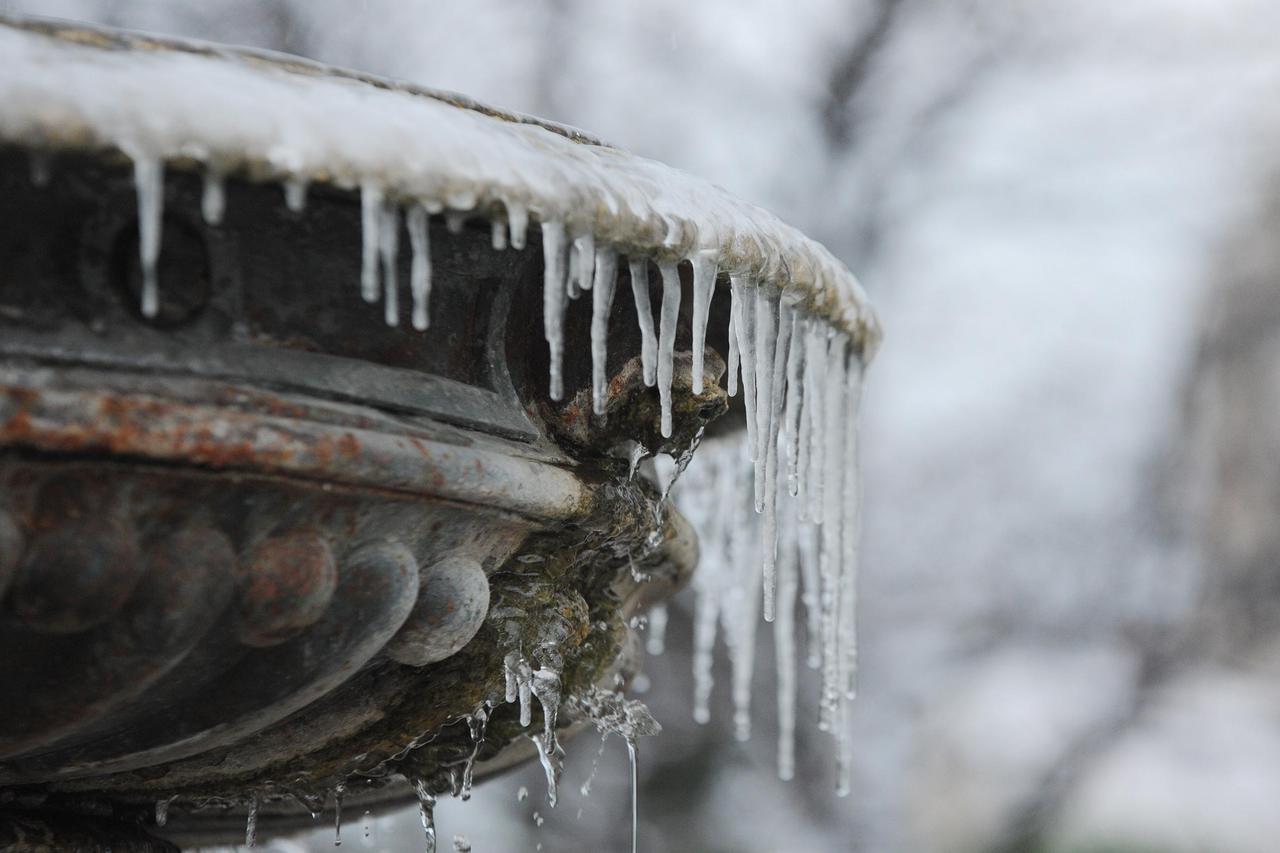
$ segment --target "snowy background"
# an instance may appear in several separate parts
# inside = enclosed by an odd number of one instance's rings
[[[886,342],[869,375],[864,410],[866,520],[862,600],[862,681],[854,718],[857,768],[852,796],[835,798],[827,738],[802,728],[796,782],[775,779],[770,634],[760,632],[755,739],[733,742],[719,672],[714,722],[698,727],[690,718],[689,601],[675,607],[665,655],[650,661],[648,702],[666,729],[641,754],[642,850],[805,851],[1273,850],[1280,835],[1280,642],[1268,609],[1279,610],[1280,444],[1269,331],[1280,326],[1280,258],[1270,251],[1280,55],[1280,7],[1258,0],[1042,0],[647,0],[364,0],[0,0],[0,9],[274,48],[442,88],[582,127],[626,148],[699,174],[771,209],[827,245],[859,274],[884,320]],[[599,745],[590,734],[570,743],[569,793],[554,813],[545,808],[538,768],[484,785],[471,803],[442,802],[437,814],[442,839],[465,833],[476,850],[624,850],[627,840],[626,754],[620,741],[606,743],[589,799],[577,795]],[[415,814],[347,827],[347,847],[412,851],[421,843]],[[306,848],[327,849],[332,835],[316,832]],[[1242,357],[1232,346],[1262,339]]]

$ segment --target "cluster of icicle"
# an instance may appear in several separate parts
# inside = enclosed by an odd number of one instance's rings
[[[429,267],[426,216],[441,210],[452,226],[469,214],[507,220],[507,229],[495,224],[495,243],[521,247],[529,220],[542,223],[544,244],[575,246],[576,263],[562,248],[548,268],[548,278],[565,281],[565,292],[554,286],[547,292],[548,337],[555,343],[557,307],[573,287],[586,291],[597,265],[595,246],[606,242],[654,259],[683,259],[704,270],[713,262],[773,282],[786,282],[837,325],[854,332],[867,352],[873,350],[880,328],[857,280],[830,252],[769,212],[735,197],[709,182],[566,130],[387,80],[243,51],[63,26],[46,27],[0,20],[0,140],[41,150],[121,151],[134,161],[140,190],[160,187],[164,163],[202,163],[210,179],[204,212],[215,222],[222,208],[221,176],[232,173],[282,181],[289,206],[301,209],[308,181],[361,192],[365,225],[362,291],[370,302],[378,297],[378,265],[383,267],[382,297],[389,322],[399,322],[399,289],[386,286],[401,231],[393,222],[404,219],[415,256],[413,326],[425,329]],[[157,311],[154,263],[160,247],[161,193],[148,190],[141,206],[143,269],[152,271],[145,282],[144,313]],[[650,363],[658,370],[654,340]]]
[[[739,370],[747,418],[745,437],[704,442],[673,498],[698,531],[702,555],[694,581],[697,596],[694,644],[695,720],[709,720],[713,652],[719,624],[731,659],[735,734],[740,740],[749,737],[755,630],[761,606],[765,620],[775,623],[779,731],[778,770],[783,779],[793,778],[796,715],[797,599],[803,604],[808,666],[821,672],[818,727],[835,738],[838,793],[849,793],[851,772],[848,709],[856,691],[856,585],[860,531],[860,479],[858,459],[858,417],[864,365],[844,334],[805,314],[773,292],[734,281],[729,388],[735,394]]]

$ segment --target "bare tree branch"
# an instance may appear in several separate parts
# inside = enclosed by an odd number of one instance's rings
[[[875,0],[870,21],[831,71],[827,88],[828,96],[822,108],[823,127],[829,146],[836,150],[845,148],[851,139],[854,124],[851,103],[867,76],[878,54],[887,42],[898,12],[904,4],[902,0]]]

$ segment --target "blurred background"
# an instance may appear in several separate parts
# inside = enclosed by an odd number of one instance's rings
[[[829,738],[802,722],[795,782],[776,779],[771,632],[758,632],[754,739],[737,744],[730,731],[725,672],[719,670],[711,724],[692,722],[690,598],[673,606],[665,653],[648,661],[645,699],[666,730],[641,744],[641,848],[650,851],[1274,851],[1280,838],[1280,260],[1276,91],[1280,80],[1280,7],[1264,1],[779,0],[431,0],[0,0],[1,9],[282,50],[444,89],[585,128],[619,145],[711,179],[819,238],[859,274],[884,320],[886,342],[868,377],[863,431],[867,505],[861,598],[861,686],[853,717],[856,769],[852,795],[836,798]],[[471,803],[443,802],[437,814],[444,850],[457,832],[477,851],[628,849],[628,789],[624,746],[586,733],[572,741],[562,804],[548,810],[538,767],[481,785]],[[399,851],[421,848],[415,812],[381,818],[348,817],[344,848]],[[281,851],[331,848],[329,828],[276,846]],[[816,685],[801,683],[801,721],[815,719]],[[589,798],[578,792],[598,762]]]

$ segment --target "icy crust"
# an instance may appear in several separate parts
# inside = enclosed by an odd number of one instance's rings
[[[507,223],[513,248],[522,248],[528,221],[558,225],[570,246],[586,240],[632,258],[693,263],[701,286],[708,274],[732,273],[797,295],[808,309],[848,333],[855,348],[869,357],[880,338],[879,324],[854,276],[827,250],[761,208],[738,199],[702,179],[598,143],[573,130],[497,111],[449,95],[428,95],[397,84],[292,59],[82,28],[0,20],[0,140],[36,147],[119,150],[135,161],[141,179],[154,180],[166,161],[197,162],[213,176],[211,206],[217,209],[217,177],[233,172],[285,184],[293,207],[309,182],[328,182],[413,211],[470,213]]]

